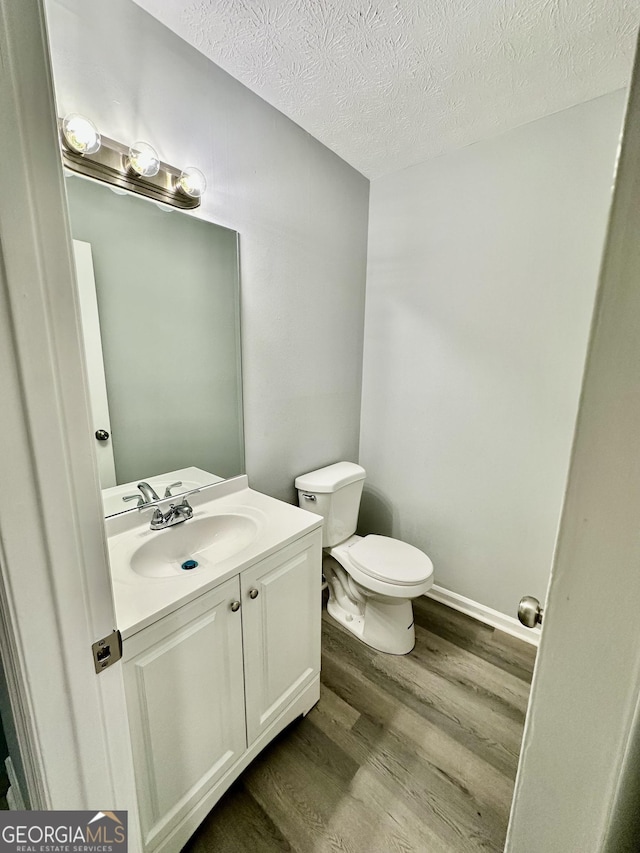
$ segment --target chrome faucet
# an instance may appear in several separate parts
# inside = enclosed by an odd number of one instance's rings
[[[150,525],[150,530],[157,530],[166,528],[185,521],[193,517],[193,509],[190,505],[185,497],[179,505],[171,504],[168,511],[165,514],[159,506],[147,504],[139,507],[140,510],[153,509],[154,511]]]
[[[152,487],[145,481],[138,483],[137,487],[141,492],[144,498],[146,503],[151,503],[151,502],[160,500],[159,496]]]
[[[141,491],[132,495],[127,495],[122,498],[123,502],[128,502],[132,500],[137,500],[137,506],[138,508],[160,500],[160,498],[151,485],[143,481],[138,484],[137,488]],[[165,494],[165,497],[171,496]]]
[[[141,490],[133,495],[126,495],[121,499],[126,503],[129,501],[139,501],[136,505],[140,510],[140,507],[160,500],[160,496],[153,487],[143,481],[142,483],[138,483],[138,488]],[[165,494],[165,498],[171,497],[171,493]],[[177,482],[172,485],[177,485]]]

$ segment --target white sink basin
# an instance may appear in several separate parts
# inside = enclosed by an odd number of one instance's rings
[[[208,568],[238,553],[247,547],[257,538],[260,528],[256,519],[246,514],[232,512],[196,519],[191,519],[157,533],[131,553],[130,566],[133,571],[144,577],[161,578],[179,575],[189,576]],[[193,562],[198,564],[191,568]]]
[[[118,627],[124,640],[251,565],[267,557],[300,536],[321,526],[321,517],[250,489],[246,475],[201,488],[188,499],[195,513],[192,518],[166,529],[150,530],[151,510],[123,512],[105,519]],[[199,565],[183,571],[182,565],[191,559]],[[165,513],[169,506],[165,501],[161,507]]]

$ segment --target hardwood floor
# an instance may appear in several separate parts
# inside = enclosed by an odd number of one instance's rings
[[[402,658],[379,653],[359,642],[324,613],[321,700],[306,718],[293,724],[256,759],[218,804],[185,849],[192,853],[273,853],[277,851],[379,853],[470,853],[474,851],[502,851],[508,818],[535,653],[534,647],[423,597],[414,603],[417,643],[413,653]]]

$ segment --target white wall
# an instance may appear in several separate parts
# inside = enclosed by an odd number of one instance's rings
[[[59,113],[80,112],[92,118],[104,134],[122,141],[144,139],[156,146],[163,160],[179,165],[196,165],[207,174],[209,186],[201,215],[240,232],[246,461],[251,485],[277,497],[294,500],[293,479],[298,474],[338,459],[356,459],[358,454],[367,227],[368,181],[343,161],[128,0],[88,3],[84,0],[46,0]]]
[[[371,192],[360,461],[368,471],[368,492],[363,502],[362,529],[394,534],[426,550],[433,559],[437,584],[513,616],[522,594],[545,595],[565,480],[608,209],[624,99],[620,91],[521,127],[502,136],[373,181]]]

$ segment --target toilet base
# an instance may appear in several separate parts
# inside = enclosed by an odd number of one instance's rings
[[[415,645],[415,632],[412,605],[410,599],[388,599],[369,597],[363,602],[360,614],[352,613],[345,610],[336,599],[329,584],[330,595],[327,605],[327,611],[333,618],[364,643],[375,649],[389,654],[404,655],[412,651]]]

